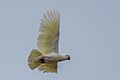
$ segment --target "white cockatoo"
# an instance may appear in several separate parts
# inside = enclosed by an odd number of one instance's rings
[[[68,60],[70,60],[70,55],[63,55],[59,54],[58,43],[59,43],[60,27],[60,13],[58,11],[52,10],[54,11],[48,11],[44,14],[42,20],[41,18],[40,28],[39,30],[40,34],[37,41],[37,49],[33,49],[30,54],[28,58],[28,64],[29,68],[33,70],[34,69],[36,68],[41,71],[49,73],[49,72],[53,73],[57,73],[57,63],[61,61]]]

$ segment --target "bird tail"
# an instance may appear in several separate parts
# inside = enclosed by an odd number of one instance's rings
[[[28,58],[28,64],[29,68],[33,70],[34,69],[36,68],[41,64],[39,60],[42,55],[42,53],[35,49],[33,49],[30,54]]]

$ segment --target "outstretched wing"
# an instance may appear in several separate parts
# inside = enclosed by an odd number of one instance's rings
[[[59,52],[58,48],[59,36],[60,22],[60,13],[59,12],[54,10],[55,11],[48,11],[44,14],[42,19],[41,20],[40,26],[40,30],[39,30],[41,34],[39,35],[37,43],[37,47],[40,52],[44,55],[48,54],[52,52],[54,52],[58,53]]]
[[[49,72],[53,73],[57,73],[57,63],[44,63],[46,64],[41,64],[38,68],[38,70],[43,71],[43,73],[49,73]]]

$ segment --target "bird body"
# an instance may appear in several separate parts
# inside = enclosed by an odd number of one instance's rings
[[[69,60],[69,56],[67,55],[61,55],[57,53],[51,53],[51,54],[44,56],[43,55],[45,63],[60,62],[60,61]]]
[[[38,70],[45,72],[50,72],[57,73],[57,63],[61,61],[70,60],[70,56],[68,55],[63,55],[59,54],[59,50],[58,45],[59,41],[60,29],[60,14],[59,12],[54,10],[55,11],[47,11],[45,15],[44,13],[42,20],[41,18],[40,28],[39,32],[41,33],[38,38],[37,43],[37,49],[33,49],[30,54],[28,58],[28,64],[29,68],[33,70],[33,69],[38,68]]]

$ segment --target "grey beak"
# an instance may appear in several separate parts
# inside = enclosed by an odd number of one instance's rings
[[[68,56],[67,60],[70,60],[70,56]]]

